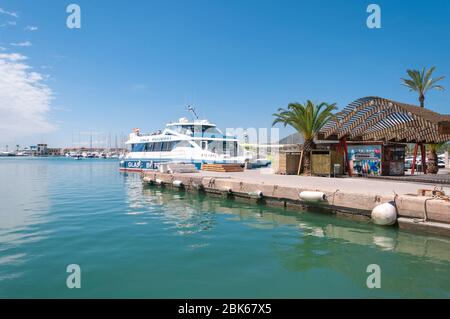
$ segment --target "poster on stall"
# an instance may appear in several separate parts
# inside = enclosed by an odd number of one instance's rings
[[[381,175],[381,145],[349,145],[348,148],[349,159],[353,174],[358,175]]]

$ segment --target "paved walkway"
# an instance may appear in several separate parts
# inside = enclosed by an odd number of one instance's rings
[[[450,186],[450,175],[445,175],[441,174],[437,175],[425,175],[421,174],[423,175],[416,175],[410,176],[412,175],[398,176],[388,176],[374,177],[370,177],[368,178],[377,179],[382,179],[386,180],[395,181],[414,182],[419,183],[436,184]]]
[[[257,170],[248,170],[244,172],[236,173],[228,173],[208,172],[202,171],[198,173],[204,176],[223,177],[244,180],[247,182],[261,182],[269,184],[274,184],[282,186],[299,187],[324,190],[333,192],[337,189],[344,191],[349,191],[357,193],[375,193],[381,195],[388,195],[394,192],[400,195],[409,194],[416,194],[418,189],[433,189],[435,185],[429,184],[424,184],[412,182],[397,181],[367,178],[350,178],[346,177],[340,178],[316,177],[288,175],[278,175],[271,173],[269,169],[261,169]],[[446,194],[450,194],[450,185],[442,188]]]

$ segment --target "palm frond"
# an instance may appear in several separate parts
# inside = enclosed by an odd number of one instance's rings
[[[305,104],[297,103],[289,103],[287,109],[279,109],[278,113],[273,114],[274,118],[273,125],[280,123],[286,126],[291,126],[303,136],[305,140],[312,140],[314,137],[330,119],[334,117],[333,111],[337,109],[335,104],[322,103],[316,104],[310,100],[307,100]]]
[[[430,68],[426,73],[423,79],[424,84],[425,83],[428,83],[430,81],[432,74],[435,70],[436,69],[434,65],[433,67]],[[423,72],[425,72],[425,68],[424,67]]]
[[[446,88],[440,85],[435,85],[431,87],[430,88],[430,89],[434,89],[442,91],[445,91],[446,89]]]
[[[409,69],[406,71],[409,77],[410,78],[401,78],[403,86],[407,87],[411,91],[416,91],[419,95],[419,99],[423,107],[423,102],[425,98],[425,93],[429,90],[433,89],[440,90],[446,90],[442,85],[437,85],[436,83],[444,79],[446,76],[441,76],[437,78],[433,79],[432,76],[437,67],[433,66],[427,70],[423,67],[422,70],[413,70]]]

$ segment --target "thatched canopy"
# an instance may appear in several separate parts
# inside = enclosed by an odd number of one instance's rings
[[[336,115],[336,119],[328,122],[318,135],[318,139],[333,140],[344,138],[350,141],[386,141],[410,143],[432,143],[445,142],[450,140],[450,115],[442,115],[422,107],[397,102],[378,97],[364,97],[353,102]]]

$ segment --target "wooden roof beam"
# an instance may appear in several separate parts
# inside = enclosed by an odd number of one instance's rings
[[[416,120],[412,120],[414,121],[407,123],[407,124],[403,131],[399,134],[397,138],[398,140],[402,140],[406,138],[409,138],[413,132],[417,132],[417,129],[422,126],[420,126],[420,122]]]
[[[364,123],[350,134],[350,138],[355,138],[355,137],[363,135],[364,132],[369,128],[373,126],[373,125],[381,120],[387,116],[388,116],[394,112],[396,112],[394,110],[390,109],[389,110],[385,110],[384,112],[378,114],[374,117],[368,121]]]
[[[403,127],[401,127],[397,129],[390,132],[386,134],[384,140],[387,141],[396,141],[400,133],[404,132],[405,128]]]
[[[367,133],[362,139],[379,139],[386,138],[386,136],[390,134],[393,130],[397,130],[402,128],[405,130],[409,130],[409,124],[407,124],[412,122],[405,122],[397,116],[391,116],[383,120],[388,123],[382,123],[383,128],[372,132]],[[428,127],[429,123],[422,119],[414,115],[411,115],[415,123],[420,127]]]
[[[369,139],[379,140],[384,138],[390,133],[394,130],[397,130],[401,128],[404,124],[393,124],[393,122],[385,124],[385,127],[379,130],[363,135],[363,139],[367,140],[367,139],[371,140]]]
[[[399,135],[397,139],[401,140],[405,139],[408,142],[415,143],[419,142],[432,143],[438,140],[440,138],[439,137],[436,131],[436,127],[433,125],[429,123],[428,125],[421,128],[415,127],[406,127],[404,133]]]
[[[344,115],[342,119],[335,121],[335,123],[329,128],[324,131],[325,137],[326,138],[334,133],[335,133],[340,130],[341,127],[355,114],[359,111],[362,110],[368,106],[373,105],[375,104],[371,104],[373,100],[371,99],[357,106],[351,111]]]
[[[383,110],[385,110],[384,106],[380,105],[376,105],[376,106],[369,110],[365,113],[363,114],[357,119],[342,131],[337,136],[342,137],[346,135],[351,134],[351,131],[358,126],[362,124],[372,115]]]

